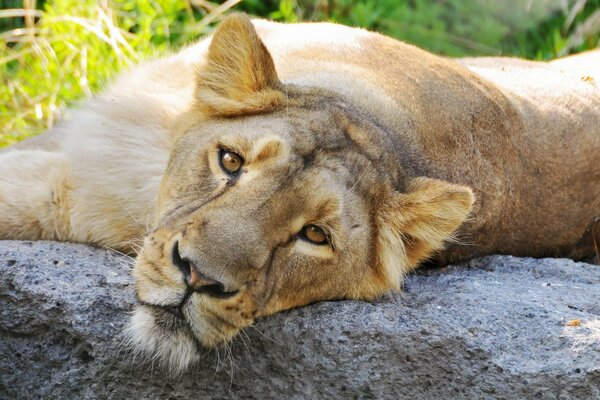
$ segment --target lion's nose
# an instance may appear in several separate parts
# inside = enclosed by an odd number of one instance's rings
[[[184,277],[184,281],[188,287],[195,292],[200,293],[205,293],[211,297],[220,298],[228,298],[233,296],[239,292],[236,290],[227,292],[224,284],[216,280],[210,278],[200,273],[194,265],[187,259],[180,256],[179,249],[179,244],[177,241],[173,247],[172,256],[172,260],[182,273]]]

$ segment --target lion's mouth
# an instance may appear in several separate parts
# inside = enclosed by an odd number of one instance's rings
[[[140,307],[146,310],[152,317],[155,325],[166,333],[171,332],[175,332],[183,329],[187,331],[191,334],[193,333],[181,306],[166,306],[156,305],[141,301],[139,301]]]
[[[144,325],[143,329],[147,331],[160,331],[161,335],[177,334],[183,332],[190,335],[199,348],[212,348],[230,340],[240,330],[251,323],[253,319],[241,318],[238,314],[240,310],[230,305],[223,310],[218,306],[203,296],[194,293],[190,296],[186,296],[179,305],[160,305],[149,303],[138,298],[139,310],[145,310],[145,314],[152,318],[152,323]]]
[[[165,306],[164,309],[166,312],[172,315],[176,318],[182,321],[185,321],[185,317],[181,308],[181,306]]]

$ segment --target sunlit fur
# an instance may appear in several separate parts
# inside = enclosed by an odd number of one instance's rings
[[[448,60],[374,33],[331,24],[280,24],[233,15],[224,20],[215,35],[165,58],[144,63],[117,79],[108,89],[73,112],[60,126],[35,139],[16,146],[0,155],[0,239],[50,239],[91,243],[138,255],[133,273],[139,304],[124,335],[138,357],[163,364],[176,375],[201,359],[204,350],[227,342],[257,318],[325,299],[371,299],[401,288],[403,277],[429,257],[442,263],[495,252],[526,256],[566,256],[577,258],[594,254],[600,230],[591,228],[600,212],[600,92],[599,51],[546,64],[499,58]],[[198,272],[222,283],[227,299],[188,291],[173,255],[177,246],[178,256],[189,261]],[[218,159],[221,150],[236,152],[245,162],[235,178],[222,170]],[[320,246],[302,238],[301,230],[312,223],[327,231],[328,243]],[[178,306],[183,319],[170,308]]]

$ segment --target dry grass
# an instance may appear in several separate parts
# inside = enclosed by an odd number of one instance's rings
[[[52,128],[61,117],[61,110],[77,101],[98,91],[116,74],[143,59],[161,54],[209,32],[228,10],[242,0],[229,0],[221,4],[197,0],[55,0],[42,11],[35,9],[35,0],[24,0],[22,8],[0,10],[0,18],[24,18],[24,27],[0,33],[0,147],[6,146],[47,129]],[[172,27],[185,27],[175,31]]]

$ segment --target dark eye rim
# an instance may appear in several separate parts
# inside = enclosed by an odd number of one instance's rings
[[[240,154],[235,151],[226,148],[220,147],[219,146],[218,155],[218,161],[219,165],[223,172],[233,177],[236,177],[241,173],[245,160]],[[235,154],[235,155],[241,159],[240,167],[237,171],[233,172],[227,170],[223,164],[223,157],[225,153],[230,153]]]
[[[327,230],[316,224],[308,224],[303,226],[301,230],[298,232],[297,237],[311,244],[318,246],[323,246],[327,245],[331,246],[331,240],[329,232]],[[308,227],[313,226],[314,226],[322,230],[325,235],[325,240],[322,242],[315,242],[309,239],[306,235],[306,231]]]

